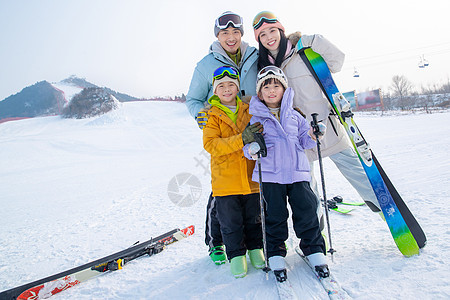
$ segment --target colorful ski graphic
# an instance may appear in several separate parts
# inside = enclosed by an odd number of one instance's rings
[[[419,248],[422,248],[426,243],[426,239],[425,235],[415,219],[392,184],[374,155],[365,139],[361,134],[351,115],[343,115],[337,107],[335,101],[339,101],[340,97],[343,97],[336,86],[326,63],[321,56],[308,47],[304,49],[298,49],[300,55],[322,89],[346,130],[349,137],[360,160],[374,191],[388,226],[396,244],[401,253],[408,257],[419,253]]]

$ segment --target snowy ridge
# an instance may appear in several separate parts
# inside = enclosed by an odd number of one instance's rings
[[[50,84],[56,89],[62,92],[66,103],[70,102],[71,99],[77,94],[83,90],[83,88],[67,82],[60,81],[60,82]]]
[[[265,272],[250,267],[246,278],[234,279],[227,264],[218,267],[210,261],[204,241],[204,221],[207,198],[210,192],[209,160],[203,150],[201,133],[183,103],[157,102],[124,102],[118,110],[96,118],[75,120],[52,117],[35,118],[0,124],[0,204],[3,209],[0,227],[0,291],[60,272],[124,249],[138,241],[147,240],[174,228],[195,224],[196,232],[193,236],[172,245],[156,256],[139,258],[126,265],[123,270],[103,275],[61,293],[54,299],[208,299],[278,299],[275,282],[266,280]],[[385,170],[426,233],[429,241],[419,256],[405,258],[398,251],[383,221],[366,206],[358,207],[349,215],[330,214],[335,262],[330,262],[330,269],[350,296],[357,299],[450,299],[450,279],[447,275],[448,257],[445,251],[450,245],[448,224],[450,183],[450,159],[448,155],[450,119],[450,113],[376,117],[358,114],[356,121],[376,153]],[[290,224],[287,261],[289,266],[288,275],[299,299],[328,299],[326,293],[294,250],[298,242]],[[167,195],[171,179],[183,172],[193,174],[201,184],[201,194],[193,205],[185,207],[174,204]],[[340,194],[348,201],[359,202],[359,197],[327,158],[324,163],[327,191],[330,196]]]

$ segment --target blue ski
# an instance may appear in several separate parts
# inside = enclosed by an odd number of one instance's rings
[[[334,81],[326,63],[322,57],[310,48],[303,48],[298,50],[300,56],[318,83],[345,128],[363,167],[371,184],[391,233],[398,248],[402,254],[408,257],[419,253],[419,248],[425,247],[426,241],[426,236],[415,218],[409,210],[399,194],[385,173],[354,121],[351,113],[347,112],[341,112],[337,107],[335,102],[345,99],[338,89]]]

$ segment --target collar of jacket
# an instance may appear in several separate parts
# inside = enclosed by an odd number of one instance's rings
[[[239,48],[236,54],[232,54],[227,51],[226,52],[229,57],[234,61],[236,65],[239,65],[240,62],[242,57],[241,50],[241,48]]]
[[[219,98],[217,95],[213,95],[209,100],[208,98],[208,102],[212,107],[216,107],[225,112],[228,117],[234,122],[232,123],[236,123],[237,118],[239,111],[240,103],[242,102],[238,96],[236,96],[236,111],[233,113],[229,108],[225,106],[221,103]]]
[[[285,55],[284,53],[283,61],[287,59],[290,55],[292,55],[293,46],[291,42],[288,39],[287,41],[287,45]],[[275,65],[275,59],[271,54],[269,50],[268,58],[271,64]]]
[[[231,65],[239,68],[239,66],[240,62],[244,61],[249,54],[247,53],[246,52],[249,47],[248,43],[241,41],[240,51],[241,53],[241,61],[237,64],[228,56],[226,52],[223,48],[218,40],[215,40],[210,47],[209,52],[213,54],[216,59],[221,60],[221,58],[225,58]]]

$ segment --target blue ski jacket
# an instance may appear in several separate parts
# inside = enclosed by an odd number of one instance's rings
[[[230,65],[238,69],[240,73],[240,91],[239,96],[241,99],[247,96],[252,96],[256,95],[256,80],[257,72],[258,50],[250,46],[245,42],[241,41],[241,49],[242,57],[238,66],[228,55],[217,40],[210,46],[209,53],[202,60],[198,62],[193,74],[188,92],[186,96],[186,104],[190,114],[195,118],[200,110],[205,107],[206,102],[213,94],[212,82],[213,80],[213,72],[219,67],[225,65]]]

